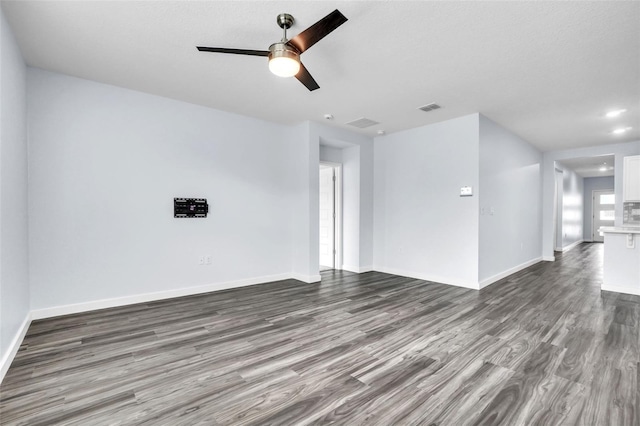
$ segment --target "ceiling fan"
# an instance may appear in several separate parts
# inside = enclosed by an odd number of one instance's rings
[[[316,43],[347,21],[346,17],[337,9],[332,12],[290,40],[287,39],[287,29],[293,25],[294,19],[292,15],[284,13],[277,15],[277,23],[283,30],[283,37],[281,41],[272,44],[268,50],[257,50],[210,47],[196,46],[199,51],[219,53],[225,53],[256,56],[264,56],[269,58],[269,68],[271,72],[281,77],[289,77],[294,76],[311,91],[318,89],[319,85],[300,61],[300,55]]]

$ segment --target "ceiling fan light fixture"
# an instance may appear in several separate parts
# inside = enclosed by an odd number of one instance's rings
[[[310,92],[321,88],[306,68],[300,61],[300,55],[316,43],[325,37],[347,21],[347,19],[340,11],[336,9],[291,39],[287,38],[287,29],[291,27],[295,20],[290,14],[282,13],[277,16],[277,23],[283,30],[283,36],[281,40],[271,45],[268,50],[262,50],[196,46],[197,50],[202,52],[221,53],[254,56],[268,57],[270,71],[279,77],[290,77],[295,76]]]
[[[299,53],[293,48],[285,43],[273,43],[269,49],[269,68],[272,73],[280,77],[293,77],[299,72],[300,66]]]

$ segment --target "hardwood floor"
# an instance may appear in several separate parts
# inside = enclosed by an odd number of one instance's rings
[[[324,272],[322,283],[310,285],[291,280],[33,322],[23,344],[0,388],[0,416],[2,425],[111,425],[334,424],[355,425],[638,425],[638,384],[640,297],[600,291],[602,244],[582,244],[556,261],[539,263],[479,292],[380,273]]]

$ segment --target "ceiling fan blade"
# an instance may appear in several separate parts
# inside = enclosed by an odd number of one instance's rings
[[[306,86],[309,91],[312,91],[317,89],[320,87],[302,63],[300,63],[300,70],[295,76],[302,84]]]
[[[314,24],[291,39],[288,43],[295,47],[300,53],[304,52],[316,43],[347,21],[347,18],[337,9],[332,12]]]
[[[240,49],[225,48],[207,47],[197,46],[197,50],[205,52],[226,53],[244,55],[258,56],[262,56],[266,57],[269,55],[269,51],[256,50]]]

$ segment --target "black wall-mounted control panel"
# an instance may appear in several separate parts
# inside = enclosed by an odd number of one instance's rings
[[[208,207],[207,200],[202,198],[174,198],[174,218],[206,218],[208,213]]]

